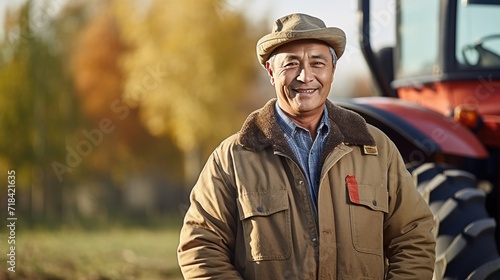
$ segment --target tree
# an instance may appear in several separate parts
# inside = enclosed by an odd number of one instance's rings
[[[199,172],[201,151],[214,148],[215,142],[238,130],[248,111],[242,109],[254,82],[257,70],[254,52],[256,38],[252,30],[241,14],[234,11],[222,10],[224,2],[219,0],[201,0],[169,1],[151,0],[147,4],[131,1],[115,1],[114,5],[122,30],[125,41],[132,47],[131,53],[125,57],[123,63],[126,78],[124,98],[130,107],[140,107],[142,121],[151,133],[159,137],[171,137],[184,154],[186,185],[191,185]]]
[[[179,153],[177,148],[168,141],[152,136],[147,130],[139,119],[138,108],[132,108],[122,100],[124,88],[124,70],[120,64],[123,57],[129,50],[122,37],[122,32],[115,15],[110,9],[108,2],[103,2],[97,9],[94,5],[95,14],[77,34],[71,57],[71,71],[81,110],[89,121],[82,134],[89,135],[88,130],[94,130],[96,141],[92,152],[85,160],[86,178],[104,177],[108,174],[113,174],[114,184],[119,185],[129,178],[131,172],[136,173],[149,174],[161,171],[162,175],[170,181],[179,181],[178,174],[182,172],[175,160]],[[108,123],[110,127],[109,132],[101,132],[97,131],[103,122]],[[172,162],[166,162],[164,158],[169,158]]]
[[[48,13],[35,16],[33,1],[28,1],[18,11],[8,13],[9,20],[4,33],[6,35],[0,47],[2,55],[0,62],[0,129],[8,137],[0,143],[0,158],[8,167],[17,170],[17,187],[26,194],[18,197],[29,198],[21,201],[20,205],[30,209],[33,215],[49,216],[53,213],[60,213],[62,188],[51,168],[51,162],[56,158],[66,156],[65,141],[78,121],[71,82],[63,65],[64,57],[58,54],[58,43],[62,42],[58,34],[52,27],[58,23]],[[39,11],[48,11],[50,7],[42,6]]]

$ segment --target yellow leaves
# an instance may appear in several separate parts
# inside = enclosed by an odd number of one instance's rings
[[[117,16],[125,42],[134,48],[122,59],[122,65],[125,72],[125,88],[123,96],[128,105],[140,107],[142,119],[151,133],[158,136],[170,135],[175,139],[178,146],[184,151],[192,149],[215,136],[220,139],[234,132],[241,124],[242,118],[236,110],[238,102],[242,102],[252,83],[256,68],[254,54],[255,38],[250,35],[242,15],[227,10],[222,17],[219,9],[225,2],[216,0],[199,0],[169,1],[151,0],[146,8],[138,6],[138,2],[130,1],[113,1],[113,9]]]

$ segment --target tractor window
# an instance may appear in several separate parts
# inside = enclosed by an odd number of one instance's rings
[[[438,63],[439,15],[439,5],[440,1],[430,0],[422,0],[418,1],[410,0],[402,0],[400,3],[400,29],[398,32],[398,39],[400,47],[398,69],[397,74],[399,78],[404,77],[418,75],[428,75],[432,74],[434,66]]]
[[[466,1],[458,0],[457,7],[457,14],[456,49],[455,54],[457,62],[461,68],[476,68],[499,67],[500,63],[500,4],[486,1],[477,1],[484,4],[471,4]]]

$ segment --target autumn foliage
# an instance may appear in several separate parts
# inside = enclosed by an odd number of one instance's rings
[[[141,200],[147,213],[160,213],[166,209],[177,209],[187,190],[175,191],[180,185],[188,189],[208,155],[221,140],[239,129],[245,117],[262,103],[261,97],[254,95],[259,69],[255,56],[255,43],[260,33],[258,24],[248,22],[239,11],[225,8],[226,2],[217,0],[153,1],[46,1],[41,7],[31,1],[8,13],[4,27],[4,37],[0,47],[0,129],[11,137],[0,144],[0,168],[18,169],[19,188],[25,198],[21,210],[29,217],[60,220],[77,219],[83,213],[95,213],[99,208],[102,215],[127,214],[129,202],[136,206],[139,197],[130,194],[138,188],[152,195]],[[89,202],[82,202],[84,196],[93,197]]]

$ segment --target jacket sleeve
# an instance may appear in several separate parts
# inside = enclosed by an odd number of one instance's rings
[[[236,192],[226,172],[222,168],[216,153],[214,152],[207,162],[201,174],[190,195],[190,206],[185,216],[180,235],[180,242],[178,248],[178,259],[181,270],[185,279],[242,279],[241,275],[237,272],[233,264],[234,242],[235,238],[237,209],[236,202]]]
[[[402,159],[392,141],[388,147],[392,147],[389,159],[388,173],[389,195],[389,211],[384,224],[384,248],[386,248],[386,256],[388,261],[387,274],[387,279],[432,279],[433,275],[435,260],[435,239],[432,231],[434,223],[432,214],[426,202],[418,192],[409,173],[406,168]]]

